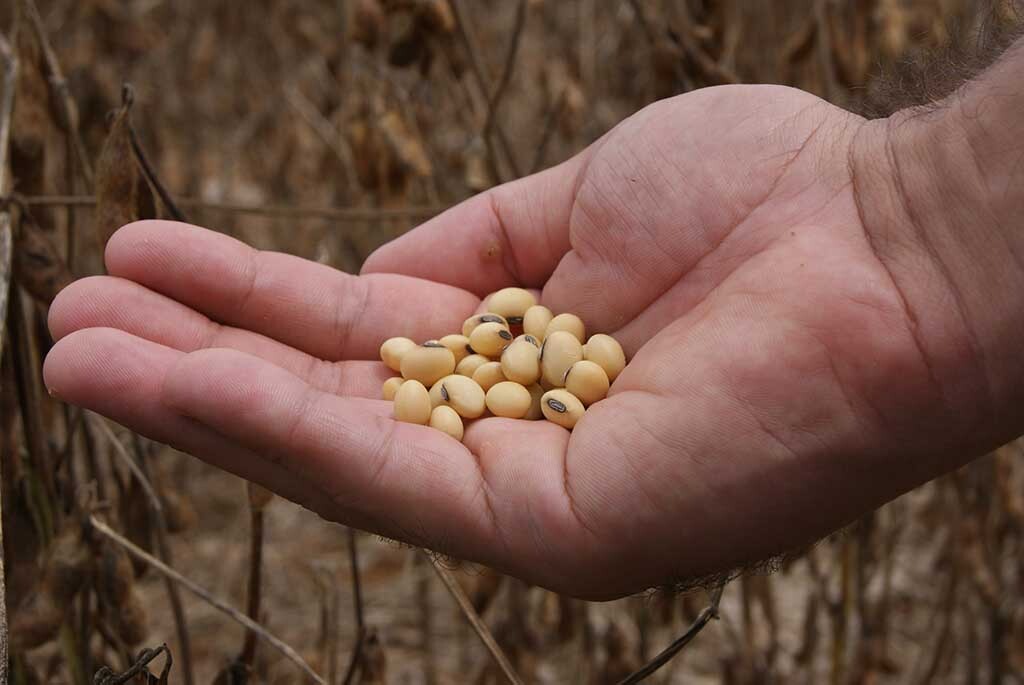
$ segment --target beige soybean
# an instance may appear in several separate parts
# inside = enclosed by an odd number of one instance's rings
[[[490,295],[486,302],[486,306],[489,313],[497,314],[505,318],[510,325],[517,325],[523,323],[523,318],[527,310],[537,304],[535,296],[525,289],[514,287],[509,287],[497,291]]]
[[[584,359],[598,364],[605,372],[609,381],[613,381],[625,367],[626,363],[625,355],[622,347],[613,337],[603,334],[595,334],[589,339],[584,347]]]
[[[428,343],[411,349],[403,355],[400,369],[404,378],[416,380],[426,386],[431,386],[439,379],[454,372],[455,366],[455,358],[451,351],[438,343]]]
[[[398,388],[394,400],[394,416],[397,421],[426,425],[429,421],[432,409],[429,394],[425,386],[419,380],[407,380]]]
[[[583,355],[581,342],[571,333],[566,331],[554,331],[545,340],[540,352],[541,374],[542,380],[552,387],[563,387],[565,374],[568,369],[575,363],[581,360]]]
[[[496,416],[517,419],[524,418],[529,411],[532,400],[530,393],[526,388],[518,383],[508,381],[504,381],[496,384],[489,389],[486,394],[486,406]]]
[[[536,305],[529,308],[525,313],[523,319],[523,327],[524,333],[532,336],[538,340],[543,341],[547,327],[553,318],[553,314],[550,309],[542,305]]]
[[[507,380],[504,376],[500,362],[494,361],[490,361],[478,367],[471,378],[486,392],[493,386],[498,383]]]
[[[561,389],[557,389],[546,392],[541,399],[541,407],[544,417],[550,421],[571,430],[583,415],[585,411],[584,407],[578,398],[568,391]]]
[[[505,349],[501,356],[500,362],[503,373],[506,379],[527,386],[536,383],[540,377],[539,349],[529,342],[524,340],[515,342]]]
[[[501,353],[513,340],[513,336],[506,326],[497,322],[486,322],[476,327],[469,336],[470,344],[475,352],[493,358],[498,357]]]
[[[457,334],[452,334],[441,337],[438,342],[443,345],[452,352],[455,359],[456,365],[466,357],[474,352],[470,346],[468,337]]]
[[[524,333],[518,336],[514,339],[513,343],[523,341],[527,342],[533,345],[539,349],[541,342],[537,338],[532,335]]]
[[[478,418],[485,412],[485,392],[478,383],[471,379],[460,375],[449,375],[439,381],[435,386],[438,390],[437,395],[440,399],[440,404],[452,407],[461,417],[469,419]],[[434,395],[434,387],[430,393]]]
[[[508,323],[506,319],[500,315],[488,313],[473,315],[464,321],[462,328],[462,335],[469,337],[476,327],[484,323],[498,323],[508,328]]]
[[[523,418],[529,420],[538,420],[544,418],[541,407],[541,398],[546,391],[538,384],[534,384],[526,388],[531,396],[531,403],[529,411]]]
[[[398,389],[404,381],[404,379],[400,377],[393,377],[388,379],[383,383],[382,390],[382,398],[385,400],[393,400]]]
[[[471,354],[458,363],[456,369],[457,374],[468,377],[472,377],[477,368],[486,363],[492,361],[487,357],[480,354]]]
[[[554,332],[559,331],[566,331],[574,335],[581,344],[586,341],[585,334],[585,327],[583,321],[576,315],[567,313],[563,313],[556,316],[549,322],[545,330],[544,337],[545,339]]]
[[[384,341],[380,348],[380,356],[382,361],[390,368],[395,371],[401,371],[401,361],[405,354],[409,351],[416,348],[417,344],[411,339],[404,337],[393,337]]]
[[[565,389],[574,395],[586,406],[605,398],[608,392],[610,384],[607,375],[601,366],[591,361],[583,360],[577,362],[570,367],[566,373],[564,384]]]
[[[430,427],[437,429],[449,435],[457,440],[461,441],[464,433],[464,428],[462,420],[457,412],[449,406],[437,406],[432,411],[430,415],[429,422]]]

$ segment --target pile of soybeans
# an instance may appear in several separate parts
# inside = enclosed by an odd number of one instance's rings
[[[597,334],[586,339],[583,320],[569,312],[555,316],[549,308],[538,304],[533,294],[521,288],[506,288],[491,294],[485,301],[486,313],[474,315],[465,321],[460,334],[453,334],[418,344],[405,336],[387,339],[380,348],[381,361],[402,376],[388,379],[383,386],[383,399],[393,400],[395,420],[431,426],[461,441],[464,431],[463,421],[488,416],[533,420],[545,419],[571,430],[589,406],[606,397],[611,383],[627,364],[621,345],[609,335]]]

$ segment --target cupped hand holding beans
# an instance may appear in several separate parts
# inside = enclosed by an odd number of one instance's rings
[[[707,89],[658,103],[629,118],[581,153],[558,166],[471,198],[376,251],[358,276],[288,255],[257,251],[216,231],[159,220],[122,227],[105,249],[106,275],[81,279],[62,292],[49,310],[54,346],[44,366],[50,392],[267,487],[335,521],[482,563],[552,589],[587,598],[608,598],[738,567],[808,544],[871,508],[1024,430],[1016,414],[984,409],[1019,401],[1006,378],[1020,378],[1010,347],[979,302],[999,300],[986,280],[1000,256],[973,259],[987,271],[977,276],[966,260],[933,267],[947,233],[963,242],[975,234],[944,222],[993,211],[943,213],[914,205],[927,219],[932,249],[914,239],[886,159],[902,154],[902,192],[917,192],[936,177],[907,146],[927,140],[929,153],[958,139],[935,135],[924,117],[896,130],[852,115],[800,91],[768,86]],[[960,307],[944,288],[957,277]]]

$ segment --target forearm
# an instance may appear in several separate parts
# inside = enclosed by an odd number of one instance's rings
[[[1018,40],[994,65],[945,100],[930,107],[907,110],[863,126],[851,153],[851,170],[867,238],[904,299],[908,322],[935,389],[936,405],[947,424],[957,427],[958,444],[940,445],[952,453],[986,448],[1024,432],[1024,355],[1019,353],[1024,334],[1024,177],[1024,51],[1024,40]]]

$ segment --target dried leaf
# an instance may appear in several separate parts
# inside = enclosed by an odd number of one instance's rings
[[[116,113],[98,159],[95,179],[97,204],[95,215],[96,237],[102,251],[113,232],[122,226],[138,219],[139,187],[139,172],[133,154],[129,129],[131,102],[130,97]]]
[[[73,280],[73,276],[48,236],[33,222],[23,221],[16,240],[14,258],[14,272],[17,282],[28,291],[31,296],[45,305],[49,305],[57,294],[61,290]]]

